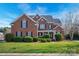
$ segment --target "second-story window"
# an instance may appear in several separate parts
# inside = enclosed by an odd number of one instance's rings
[[[21,23],[21,28],[27,28],[28,26],[28,21],[24,20],[22,20]]]
[[[40,29],[45,29],[45,24],[40,24]]]

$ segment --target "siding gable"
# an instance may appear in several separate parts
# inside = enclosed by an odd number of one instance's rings
[[[24,14],[21,16],[13,22],[10,24],[13,24],[20,20],[24,18],[32,21],[35,22],[32,18]]]
[[[36,17],[35,15],[33,19],[36,21],[37,21],[41,18],[40,17],[37,13]]]
[[[47,19],[41,18],[37,21],[40,23],[47,23],[46,20]]]

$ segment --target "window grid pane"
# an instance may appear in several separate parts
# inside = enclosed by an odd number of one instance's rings
[[[40,24],[40,29],[45,29],[45,24]]]

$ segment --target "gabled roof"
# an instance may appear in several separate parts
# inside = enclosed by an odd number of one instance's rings
[[[55,19],[50,15],[40,15],[40,17],[42,17],[46,19],[48,23],[49,22],[54,22],[58,24],[62,24],[61,23],[60,19]],[[34,18],[36,16],[34,15],[29,15],[29,17]]]
[[[34,22],[36,21],[32,19],[32,18],[25,14],[24,14],[22,15],[16,19],[16,20],[11,23],[12,24],[16,22],[18,20],[20,20],[18,19],[24,16],[26,16]]]
[[[40,17],[41,19],[41,17],[45,19],[46,19],[46,20],[49,24],[49,22],[53,23],[51,22],[56,23],[60,25],[61,25],[61,23],[60,19],[55,19],[50,15],[39,15]],[[11,24],[17,21],[20,17],[25,16],[26,16],[31,19],[31,20],[35,22],[35,20],[33,18],[36,16],[34,15],[28,15],[24,14],[18,18],[13,22]]]

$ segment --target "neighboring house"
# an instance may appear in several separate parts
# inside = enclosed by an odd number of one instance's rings
[[[62,33],[63,35],[63,30],[61,26],[62,25],[59,19],[55,19],[50,15],[34,15],[36,16],[32,15],[25,15],[25,14],[21,16],[17,19],[15,19],[17,20],[12,23],[11,24],[11,33],[17,36],[38,36],[36,37],[41,36],[48,34],[48,32],[51,36],[51,38],[54,38],[55,33],[58,32]]]
[[[0,41],[3,41],[4,39],[4,35],[1,31],[0,33]]]
[[[7,28],[7,26],[4,30],[4,34],[11,33],[11,28]]]

